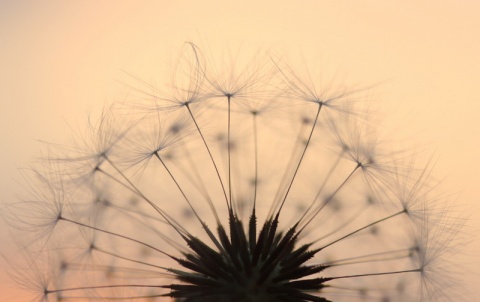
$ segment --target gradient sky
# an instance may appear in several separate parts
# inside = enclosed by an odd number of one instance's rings
[[[0,162],[0,202],[13,202],[19,187],[13,179],[18,179],[18,170],[39,155],[38,139],[54,142],[65,142],[71,133],[67,125],[83,122],[89,111],[98,111],[104,103],[122,99],[125,95],[125,71],[149,81],[158,80],[185,41],[192,41],[210,49],[231,49],[249,52],[262,48],[280,54],[292,62],[304,61],[324,68],[325,75],[350,84],[363,86],[383,82],[371,92],[372,98],[385,113],[381,129],[399,147],[416,148],[432,155],[436,163],[434,175],[443,181],[441,187],[470,216],[465,233],[472,242],[462,257],[472,272],[480,270],[480,239],[477,235],[480,227],[480,133],[480,1],[288,1],[284,0],[252,1],[203,0],[199,1],[50,1],[0,0],[0,136],[2,143]],[[479,296],[480,275],[469,273],[466,283]],[[2,224],[0,234],[2,252],[9,254],[8,234]],[[12,296],[2,288],[10,286],[0,276],[0,293]],[[0,271],[5,265],[2,261]]]

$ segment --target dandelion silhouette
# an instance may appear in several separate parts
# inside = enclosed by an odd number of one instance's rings
[[[435,204],[434,187],[429,180],[429,166],[416,170],[413,160],[383,152],[370,124],[367,111],[361,109],[360,101],[363,89],[340,91],[301,75],[292,67],[276,59],[253,62],[245,67],[233,65],[220,69],[193,44],[187,42],[176,65],[171,84],[162,90],[142,81],[132,87],[138,99],[127,113],[118,107],[105,109],[97,123],[90,120],[87,132],[77,135],[74,147],[47,144],[47,157],[29,175],[30,197],[5,209],[4,215],[11,224],[23,230],[24,246],[30,251],[29,269],[12,274],[20,284],[38,294],[36,301],[286,301],[427,301],[448,298],[452,281],[448,273],[449,242],[458,232],[458,223],[451,223],[448,212]]]

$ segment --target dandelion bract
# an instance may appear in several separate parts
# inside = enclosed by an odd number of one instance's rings
[[[247,66],[217,62],[191,43],[187,43],[181,52],[170,82],[162,88],[135,78],[132,85],[132,102],[106,108],[97,120],[91,117],[86,131],[77,133],[72,146],[46,144],[45,158],[27,174],[29,183],[25,199],[6,208],[4,217],[22,232],[22,244],[29,253],[29,269],[12,273],[21,285],[37,293],[36,301],[382,301],[433,301],[448,299],[453,282],[448,274],[448,255],[454,248],[448,244],[458,232],[458,224],[451,221],[445,208],[438,203],[437,189],[429,176],[430,165],[417,166],[413,155],[392,152],[376,135],[374,125],[361,101],[366,89],[337,88],[298,71],[295,66],[267,56],[255,59]]]

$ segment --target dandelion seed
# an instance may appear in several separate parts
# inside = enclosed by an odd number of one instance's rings
[[[102,117],[87,139],[81,139],[73,149],[61,148],[43,163],[44,169],[36,172],[41,181],[30,185],[36,198],[9,206],[6,217],[19,229],[32,233],[32,228],[43,228],[35,234],[46,239],[38,257],[32,260],[32,272],[15,279],[40,294],[36,301],[123,301],[274,301],[431,301],[449,296],[443,285],[451,281],[445,274],[449,268],[443,261],[452,250],[448,243],[461,227],[437,205],[428,181],[429,169],[416,170],[413,164],[401,165],[399,159],[381,152],[378,140],[358,102],[364,89],[337,91],[297,72],[294,67],[274,60],[248,66],[228,65],[221,70],[192,43],[187,43],[180,56],[171,83],[165,90],[145,83],[134,89],[142,95],[143,103],[132,106],[132,118],[137,112],[141,118],[128,123],[114,121],[118,115],[113,109]],[[38,273],[37,266],[45,263],[55,272]],[[40,262],[48,254],[47,262]]]

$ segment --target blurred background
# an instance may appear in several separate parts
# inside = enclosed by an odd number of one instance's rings
[[[371,99],[382,112],[381,132],[397,147],[433,154],[436,178],[442,181],[440,188],[468,215],[464,232],[469,244],[458,258],[466,267],[463,283],[479,297],[480,239],[477,235],[480,227],[480,133],[480,1],[457,1],[288,1],[284,0],[248,1],[205,0],[201,1],[52,1],[0,0],[0,203],[14,202],[22,189],[18,170],[37,158],[40,150],[38,140],[53,142],[67,142],[76,124],[83,124],[90,111],[97,112],[106,104],[127,98],[124,83],[129,81],[128,73],[152,83],[162,83],[184,42],[191,41],[206,49],[253,53],[258,49],[267,50],[291,63],[322,70],[322,77],[349,87],[358,87],[381,83],[370,91]],[[0,221],[0,251],[4,257],[0,263],[0,301],[28,301],[28,295],[21,293],[3,272],[12,258],[12,240],[4,223]]]

